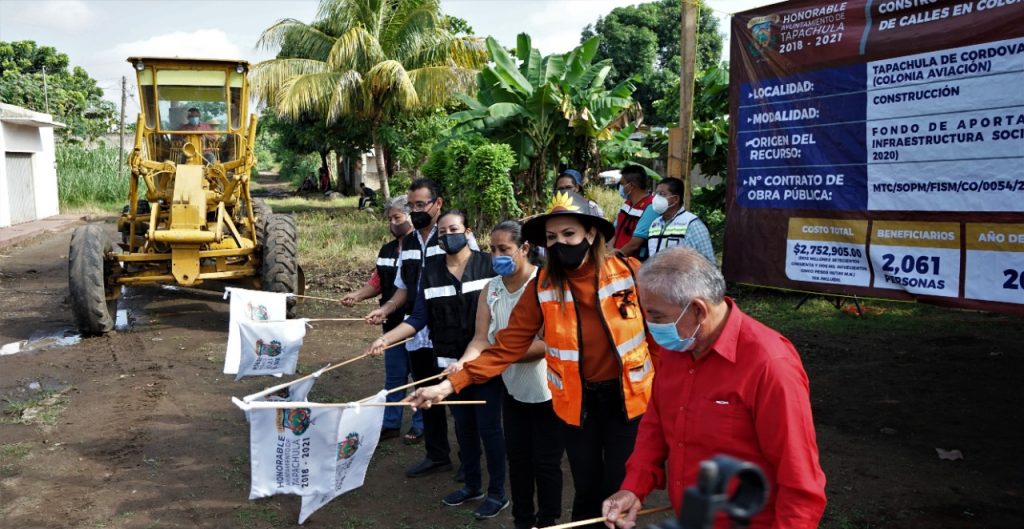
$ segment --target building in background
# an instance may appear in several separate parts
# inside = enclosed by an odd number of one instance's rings
[[[59,214],[59,205],[53,128],[65,126],[54,121],[50,115],[32,111],[17,106],[0,103],[0,228],[53,216]]]

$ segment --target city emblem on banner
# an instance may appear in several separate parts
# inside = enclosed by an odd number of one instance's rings
[[[762,57],[764,49],[775,49],[779,43],[780,37],[774,26],[781,19],[777,14],[751,18],[747,23],[747,27],[751,32],[752,42],[748,43],[748,50],[752,57]]]
[[[262,339],[258,339],[255,344],[255,348],[257,356],[265,356],[274,357],[279,356],[282,352],[282,343],[277,340],[272,340],[268,343]]]
[[[308,408],[293,408],[289,409],[277,409],[277,419],[276,423],[278,432],[282,433],[289,429],[295,436],[301,436],[308,429],[311,424],[311,410]]]
[[[246,306],[245,310],[250,320],[265,321],[269,320],[268,310],[266,306],[262,304],[255,305],[250,301]]]
[[[357,451],[360,445],[360,436],[358,432],[350,432],[343,441],[338,444],[338,460],[350,459]]]

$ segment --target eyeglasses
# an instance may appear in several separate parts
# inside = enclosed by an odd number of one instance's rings
[[[422,211],[426,209],[431,205],[436,202],[436,199],[433,199],[429,201],[424,201],[410,202],[409,205],[413,211]]]

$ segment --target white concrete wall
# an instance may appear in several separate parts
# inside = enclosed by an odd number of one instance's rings
[[[7,135],[5,131],[6,127],[0,124],[0,228],[10,226],[11,224],[11,217],[10,212],[6,170],[6,139]]]
[[[33,173],[35,181],[35,193],[37,218],[44,218],[60,214],[55,154],[54,128],[48,127],[42,127],[38,129],[43,150],[33,156]]]
[[[59,202],[56,171],[54,136],[52,127],[40,127],[8,123],[0,123],[0,227],[11,226],[11,218],[9,188],[7,184],[6,163],[6,152],[23,152],[32,153],[33,188],[35,202],[36,219],[40,219],[59,214]]]

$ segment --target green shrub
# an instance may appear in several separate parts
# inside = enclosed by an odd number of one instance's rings
[[[472,222],[479,228],[490,227],[505,219],[520,217],[522,213],[515,199],[515,193],[508,173],[515,166],[516,160],[512,148],[505,144],[485,144],[476,148],[470,156],[463,180],[469,185],[463,189],[464,193],[470,195],[464,206],[473,208]]]
[[[118,163],[118,149],[101,145],[90,149],[78,144],[61,143],[56,146],[56,159],[59,201],[61,209],[94,205],[101,206],[119,206],[126,203],[128,195],[130,169],[125,162],[121,176],[117,175]]]
[[[410,185],[412,180],[409,174],[405,171],[399,171],[389,177],[388,180],[389,189],[391,193],[392,197],[406,192]]]
[[[489,143],[480,135],[468,134],[450,140],[432,154],[421,170],[423,175],[436,181],[442,187],[446,209],[459,209],[464,211],[473,227],[480,232],[504,219],[520,217],[522,213],[517,203],[509,172],[515,165],[516,159],[509,145]]]
[[[697,187],[692,190],[691,205],[691,211],[701,219],[708,228],[715,251],[720,254],[723,247],[725,227],[725,198],[726,188],[724,183],[713,186]]]
[[[314,179],[318,182],[319,169],[321,165],[320,155],[315,153],[303,154],[299,154],[289,151],[280,151],[276,154],[280,157],[280,178],[289,181],[297,187],[299,187],[307,176],[312,175]]]

